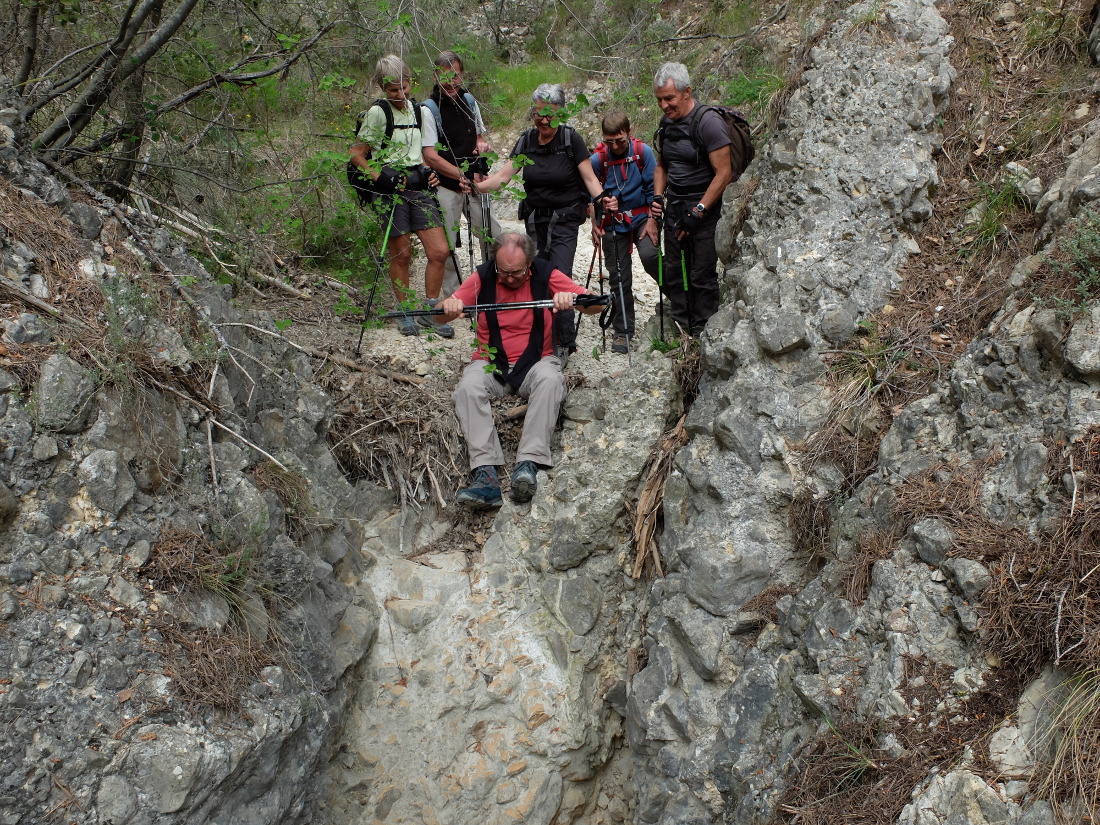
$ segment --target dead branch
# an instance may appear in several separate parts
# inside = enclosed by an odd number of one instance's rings
[[[18,287],[5,279],[0,279],[0,292],[20,301],[30,306],[45,312],[55,319],[72,325],[83,331],[91,330],[84,322],[63,312],[49,303]]]
[[[367,365],[361,364],[351,359],[324,351],[313,347],[300,345],[281,335],[251,324],[236,322],[218,324],[217,326],[228,326],[243,327],[276,338],[303,353],[319,359],[331,361],[351,370],[379,375],[394,381],[420,386],[424,383],[422,378],[415,376],[409,376],[380,369]]]

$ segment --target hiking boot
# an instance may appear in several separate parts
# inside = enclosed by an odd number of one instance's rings
[[[612,352],[625,354],[629,352],[629,337],[624,334],[616,334],[613,339],[611,348]]]
[[[530,501],[533,497],[537,487],[537,465],[531,461],[520,461],[515,467],[511,479],[510,498],[517,503],[525,503]]]
[[[470,486],[458,491],[456,498],[457,502],[472,509],[488,509],[502,505],[501,488],[497,468],[492,465],[483,465],[476,468],[473,472]]]
[[[454,329],[450,324],[444,323],[437,323],[433,316],[417,316],[415,320],[419,325],[427,330],[436,334],[443,338],[450,339],[454,337]]]
[[[415,318],[408,316],[403,316],[397,319],[397,328],[402,335],[409,336],[417,336],[419,333],[419,328]]]

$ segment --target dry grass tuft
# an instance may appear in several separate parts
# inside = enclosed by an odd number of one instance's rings
[[[288,534],[299,540],[309,529],[309,518],[314,512],[310,497],[308,479],[299,472],[287,470],[272,461],[264,461],[257,465],[253,472],[253,477],[258,490],[272,492],[283,505],[286,515]]]
[[[895,533],[888,531],[869,531],[861,535],[856,548],[845,561],[843,578],[845,582],[845,598],[854,604],[862,604],[867,597],[871,587],[873,567],[876,561],[890,557],[896,549],[898,537]]]
[[[216,563],[219,558],[216,548],[201,534],[182,528],[170,526],[163,530],[152,548],[149,559],[142,569],[159,591],[175,594],[202,588],[203,571]]]
[[[452,384],[433,375],[411,392],[409,387],[372,373],[341,374],[333,371],[324,378],[321,386],[335,398],[335,412],[329,428],[330,445],[342,471],[353,481],[365,478],[397,492],[403,505],[420,505],[433,498],[442,508],[466,475],[464,449],[451,399]]]
[[[823,563],[828,554],[829,544],[829,536],[832,524],[831,499],[819,499],[811,488],[803,488],[794,497],[788,510],[788,527],[793,538],[795,551],[806,556],[810,565],[819,562]]]
[[[151,646],[169,662],[167,670],[173,681],[174,688],[182,701],[193,709],[206,707],[231,713],[239,712],[248,689],[263,669],[279,662],[268,643],[259,643],[247,633],[231,628],[222,631],[202,630],[183,630],[177,625],[159,620],[152,625],[160,634],[162,641]]]
[[[935,352],[928,350],[910,335],[897,328],[885,328],[875,319],[862,323],[860,333],[850,348],[823,353],[826,372],[825,384],[831,390],[833,398],[824,426],[810,437],[800,447],[810,468],[834,466],[844,474],[845,492],[851,492],[877,468],[879,444],[897,410],[926,392],[929,382],[941,374],[943,366]]]
[[[1071,678],[1063,687],[1051,729],[1043,744],[1046,750],[1044,769],[1040,776],[1039,795],[1051,800],[1057,808],[1066,811],[1085,807],[1089,818],[1081,817],[1080,821],[1094,822],[1100,814],[1100,671],[1092,669]]]
[[[811,469],[826,467],[836,467],[843,475],[843,492],[850,493],[877,469],[879,442],[885,431],[884,427],[852,434],[837,418],[830,418],[824,426],[795,448],[804,454],[806,466]]]
[[[776,604],[783,597],[789,595],[795,595],[801,592],[801,588],[795,585],[777,584],[769,587],[744,602],[741,606],[740,611],[758,613],[764,617],[767,622],[775,623],[778,618]]]
[[[187,629],[162,617],[156,617],[152,626],[160,636],[151,636],[151,647],[167,660],[175,688],[183,701],[193,707],[203,706],[234,712],[239,710],[247,689],[264,667],[277,663],[277,639],[258,640],[251,635],[242,615],[246,601],[257,588],[251,576],[252,555],[247,551],[240,553],[222,553],[199,533],[171,526],[164,530],[153,547],[150,558],[142,569],[157,589],[175,595],[187,592],[209,591],[223,596],[237,618],[223,630]]]

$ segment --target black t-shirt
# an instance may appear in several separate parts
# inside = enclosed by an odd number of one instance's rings
[[[662,134],[661,159],[667,170],[666,194],[677,199],[699,198],[703,195],[714,177],[714,171],[710,164],[709,153],[717,149],[729,146],[731,142],[727,128],[720,114],[712,109],[706,109],[698,126],[696,134],[703,147],[697,160],[696,148],[690,137],[694,119],[698,117],[703,105],[697,103],[692,112],[686,117],[678,121],[671,121],[666,117],[661,120]]]
[[[532,129],[520,137],[511,153],[511,158],[523,153],[532,163],[521,169],[526,196],[524,203],[527,209],[563,208],[588,200],[588,194],[578,168],[581,162],[589,163],[589,153],[584,141],[573,128],[563,125],[548,144],[539,146],[537,136],[537,130]],[[567,152],[563,136],[567,133],[572,147],[572,159]]]

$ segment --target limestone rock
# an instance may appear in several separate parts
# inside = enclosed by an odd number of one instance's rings
[[[953,541],[950,531],[940,519],[929,518],[921,521],[914,525],[911,532],[918,555],[926,562],[934,566],[940,566],[946,558]]]
[[[1065,344],[1065,359],[1082,375],[1090,377],[1100,376],[1100,305],[1093,305],[1086,316],[1075,321],[1072,326]]]
[[[86,370],[66,355],[55,354],[48,357],[42,366],[41,373],[35,389],[35,406],[38,422],[42,428],[67,433],[77,433],[83,428],[90,411],[90,402],[94,389],[94,382]]]
[[[83,238],[90,240],[98,239],[103,226],[103,220],[98,209],[91,205],[78,201],[73,201],[65,212],[77,228]]]
[[[99,449],[94,451],[79,464],[79,476],[82,484],[86,487],[89,499],[102,510],[116,516],[133,497],[136,490],[136,485],[122,456],[115,451]]]

